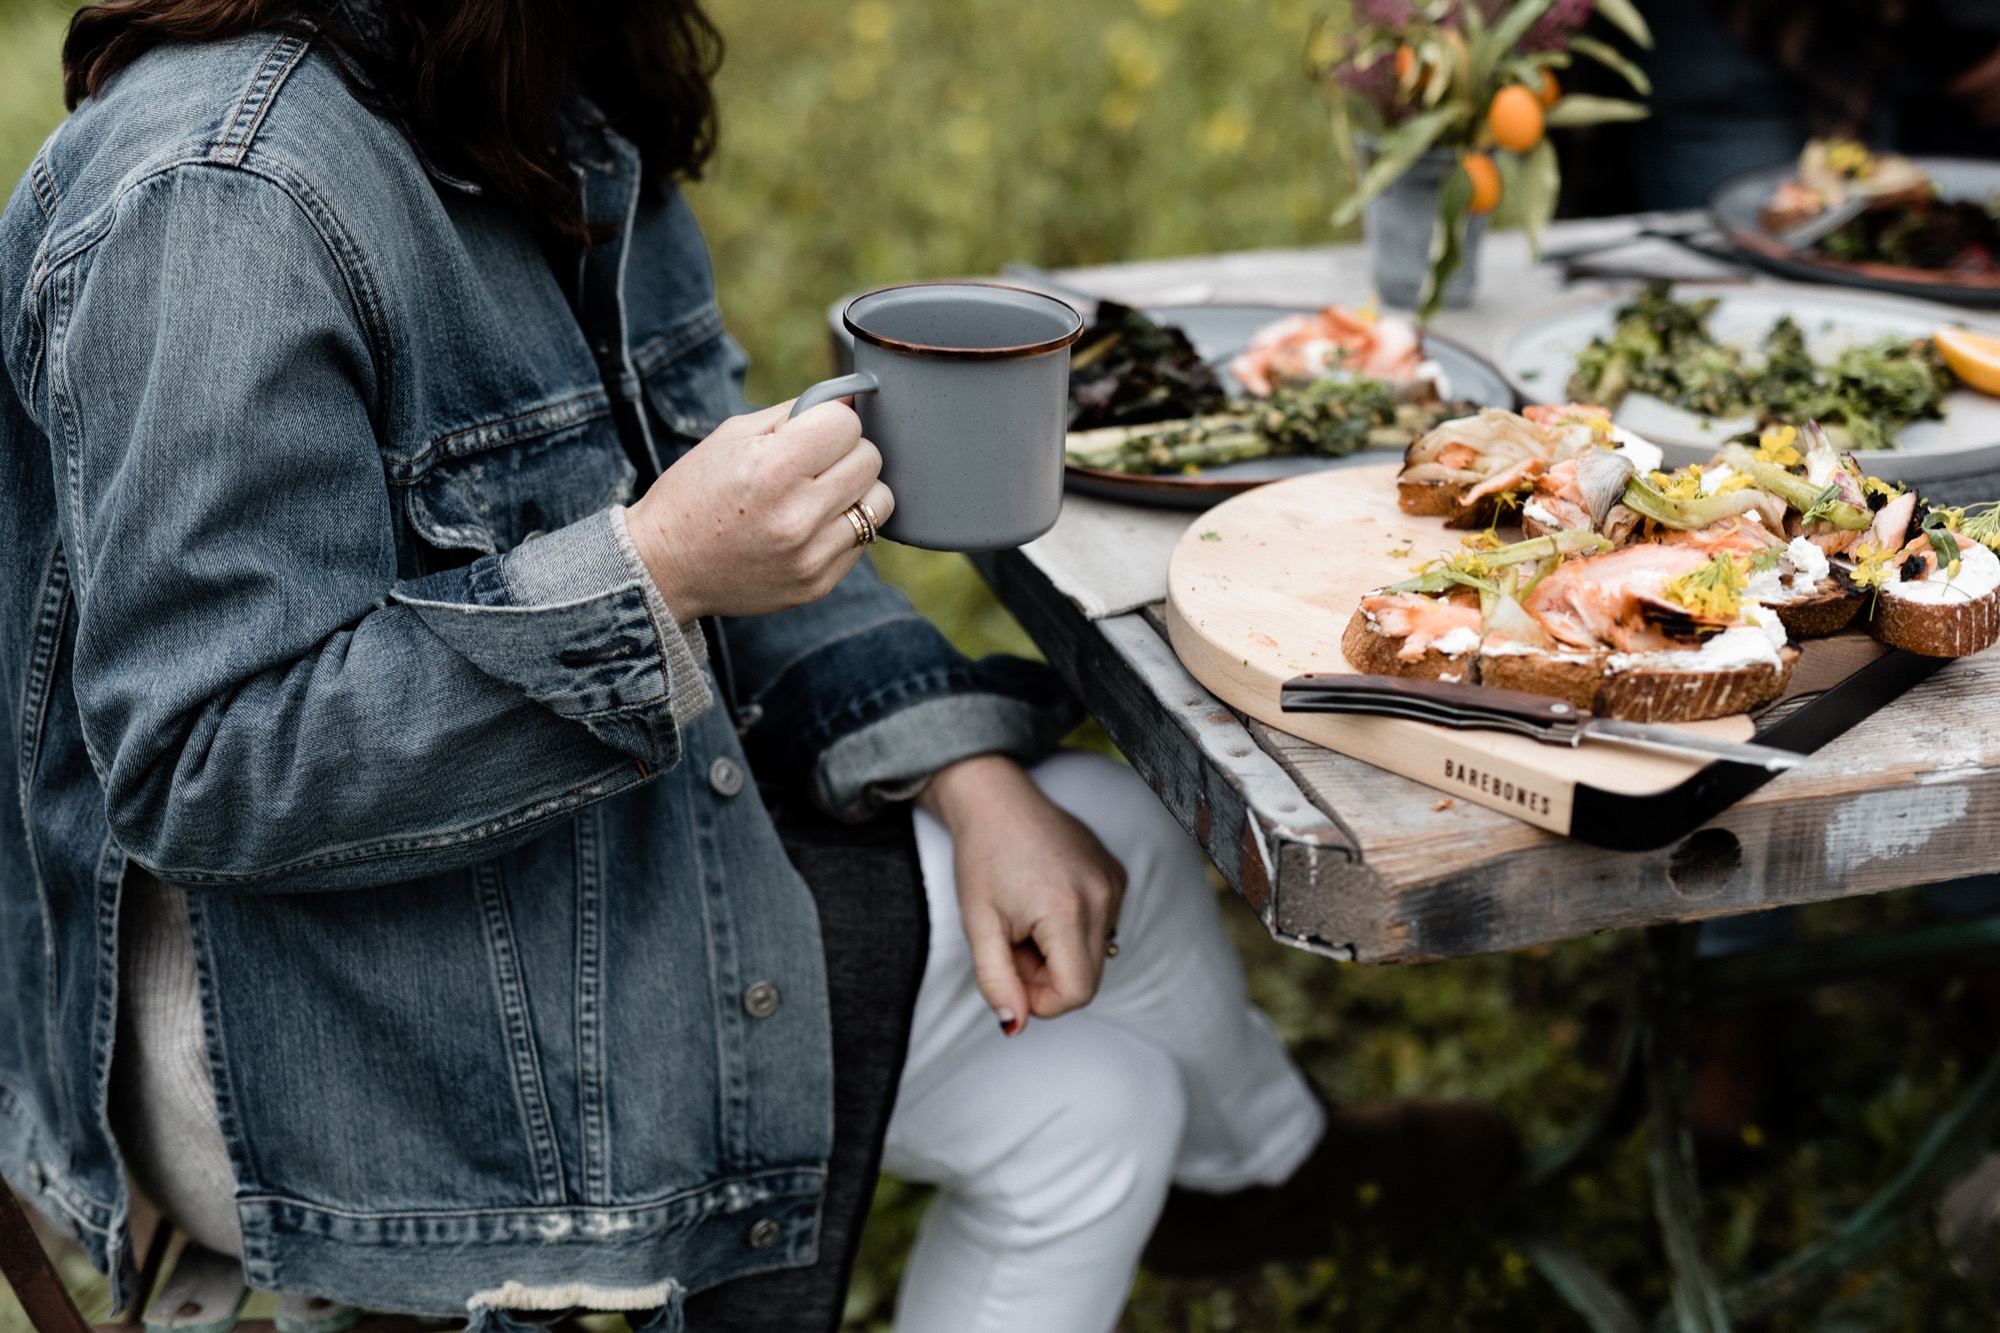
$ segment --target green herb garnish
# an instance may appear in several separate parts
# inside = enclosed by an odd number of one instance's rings
[[[1838,484],[1834,483],[1817,492],[1808,505],[1803,507],[1801,513],[1801,524],[1809,524],[1816,521],[1831,521],[1838,505],[1842,504],[1841,489]]]

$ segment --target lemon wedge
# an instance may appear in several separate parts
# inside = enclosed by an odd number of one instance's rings
[[[1989,395],[2000,396],[2000,337],[1976,333],[1960,328],[1942,328],[1932,335],[1934,343],[1949,369],[1969,386]]]

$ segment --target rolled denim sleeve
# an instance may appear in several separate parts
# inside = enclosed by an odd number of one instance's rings
[[[486,556],[467,568],[398,585],[391,596],[412,608],[434,634],[490,676],[511,683],[551,711],[586,726],[603,741],[637,758],[654,759],[661,754],[659,709],[673,725],[683,725],[711,705],[711,696],[688,637],[671,615],[631,545],[622,510],[614,508],[528,542],[504,556]]]
[[[76,588],[76,699],[115,835],[126,852],[170,883],[316,890],[403,880],[495,854],[580,806],[626,788],[679,760],[679,723],[707,704],[707,685],[693,652],[631,556],[619,512],[611,509],[459,569],[399,582],[395,509],[375,431],[393,361],[370,331],[365,271],[323,207],[251,172],[194,164],[134,185],[96,240],[52,269],[37,289],[49,340],[39,414],[59,456],[63,543]]]
[[[1010,656],[968,660],[914,610],[901,592],[883,583],[865,558],[825,599],[775,616],[723,622],[723,635],[744,721],[746,748],[761,777],[806,791],[816,805],[839,818],[860,819],[931,774],[963,758],[999,752],[1029,762],[1053,749],[1082,716],[1080,708],[1046,666]]]

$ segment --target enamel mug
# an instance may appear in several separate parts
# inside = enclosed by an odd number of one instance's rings
[[[894,512],[881,528],[883,537],[936,550],[973,551],[1022,546],[1055,525],[1062,504],[1070,347],[1082,333],[1083,319],[1075,309],[1051,296],[992,284],[952,282],[903,285],[867,293],[849,302],[841,318],[854,340],[854,373],[815,385],[799,396],[792,416],[834,398],[853,395],[865,435],[883,455],[881,478],[895,496]]]

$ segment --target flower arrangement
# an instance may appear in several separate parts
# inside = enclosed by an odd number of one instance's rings
[[[1333,92],[1335,139],[1356,189],[1334,214],[1335,225],[1345,225],[1431,149],[1456,149],[1459,168],[1445,179],[1420,313],[1427,320],[1441,302],[1446,283],[1463,261],[1468,220],[1510,199],[1534,246],[1554,211],[1560,180],[1558,160],[1545,130],[1643,118],[1648,110],[1638,101],[1564,93],[1556,73],[1581,56],[1612,68],[1643,98],[1651,89],[1644,72],[1616,48],[1581,31],[1594,11],[1641,47],[1651,47],[1651,33],[1630,0],[1350,0],[1351,20],[1342,30],[1324,19],[1309,53],[1314,74]],[[1369,141],[1370,161],[1362,162],[1362,139]]]

